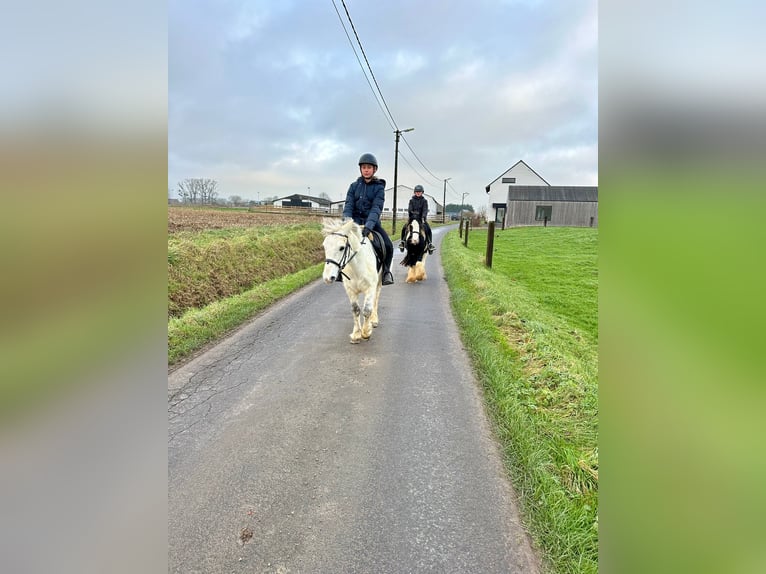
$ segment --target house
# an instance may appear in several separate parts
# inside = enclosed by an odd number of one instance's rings
[[[501,174],[485,187],[488,196],[487,220],[500,224],[504,221],[507,204],[507,194],[511,185],[523,185],[540,186],[551,185],[538,174],[521,159],[512,166]]]
[[[598,227],[598,186],[552,186],[521,160],[484,188],[488,195],[488,220],[505,227],[542,225],[584,227]]]
[[[276,207],[300,207],[314,209],[324,209],[329,210],[332,202],[328,199],[310,196],[302,194],[292,194],[292,195],[279,198],[272,201],[271,204]]]
[[[414,187],[404,186],[406,185],[397,185],[396,205],[397,221],[402,221],[408,219],[408,209],[409,201],[414,193]],[[428,207],[428,220],[436,219],[437,215],[441,218],[442,210],[442,205],[431,194],[425,193],[422,195],[427,199]],[[385,189],[385,199],[382,217],[389,219],[393,217],[393,205],[394,197],[393,186]]]

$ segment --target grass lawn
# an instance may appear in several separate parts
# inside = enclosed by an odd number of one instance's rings
[[[455,231],[444,237],[442,255],[456,320],[480,381],[516,489],[520,496],[527,525],[554,573],[598,572],[598,328],[597,229],[534,227],[496,231],[492,270],[484,266],[487,230],[471,229],[467,249]]]

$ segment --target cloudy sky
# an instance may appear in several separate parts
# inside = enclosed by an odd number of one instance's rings
[[[485,186],[521,158],[552,185],[594,185],[598,183],[598,25],[596,0],[475,0],[471,2],[344,0],[390,115],[367,82],[375,86],[340,0],[201,0],[193,2],[170,0],[168,19],[168,186],[174,190],[180,180],[192,177],[216,178],[221,198],[233,195],[254,199],[298,193],[327,194],[333,201],[343,198],[350,182],[358,176],[357,158],[364,152],[374,152],[381,166],[377,175],[393,185],[395,129],[414,128],[399,145],[398,182],[411,187],[419,183],[441,201],[445,178],[451,178],[447,185],[447,203],[460,203],[462,195],[476,208],[486,204]]]

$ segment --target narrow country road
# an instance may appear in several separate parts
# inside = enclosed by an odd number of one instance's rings
[[[369,340],[353,346],[347,339],[352,327],[350,307],[342,285],[317,281],[282,301],[212,349],[170,374],[168,382],[168,507],[169,571],[176,573],[513,573],[537,573],[540,568],[520,523],[513,494],[482,407],[481,397],[452,317],[439,252],[443,229],[434,229],[435,254],[427,259],[427,281],[407,285],[398,249],[394,258],[395,285],[383,287],[379,309],[380,325]]]

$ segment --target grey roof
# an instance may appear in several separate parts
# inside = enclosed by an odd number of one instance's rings
[[[511,185],[509,188],[508,201],[549,201],[572,202],[598,202],[598,186],[519,186]]]

